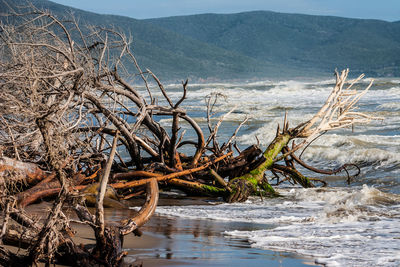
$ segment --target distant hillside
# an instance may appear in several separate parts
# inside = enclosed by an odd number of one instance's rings
[[[44,0],[31,0],[35,5],[51,10],[56,16],[64,16],[70,12],[82,23],[107,27],[114,27],[133,36],[133,48],[141,67],[150,69],[164,80],[182,80],[188,77],[195,79],[239,79],[286,78],[296,76],[313,76],[330,73],[336,68],[350,67],[353,72],[365,72],[374,76],[400,76],[400,22],[388,22],[373,20],[343,19],[345,18],[284,14],[262,11],[226,15],[210,14],[143,20],[111,15],[102,15],[71,8]],[[25,4],[25,0],[6,0],[11,6]],[[8,13],[6,5],[0,4],[0,13]]]
[[[391,75],[400,76],[400,22],[393,23],[376,20],[349,19],[336,17],[302,15],[294,14],[286,14],[262,11],[235,14],[223,15],[211,14],[153,19],[147,21],[186,36],[232,51],[254,58],[260,61],[267,60],[271,62],[302,68],[311,68],[317,70],[326,71],[349,66],[353,71],[361,71],[380,76]]]

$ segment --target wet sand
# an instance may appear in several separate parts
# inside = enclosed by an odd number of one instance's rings
[[[224,231],[235,230],[253,230],[264,229],[272,226],[260,224],[237,222],[222,222],[213,220],[189,219],[161,216],[156,214],[140,230],[144,233],[140,238],[133,235],[126,236],[124,242],[124,249],[128,250],[128,255],[125,259],[126,265],[143,263],[143,266],[261,266],[288,266],[292,267],[314,265],[313,259],[305,259],[291,253],[277,252],[252,248],[246,240],[235,238],[228,238],[223,235]],[[161,197],[159,202],[159,206],[170,205],[209,205],[208,199],[204,198],[169,198]],[[126,211],[122,210],[111,210],[107,209],[108,218],[114,219],[126,216]]]
[[[158,266],[287,266],[294,267],[314,265],[312,259],[306,259],[291,253],[269,251],[252,248],[246,240],[235,238],[224,237],[223,232],[231,230],[251,230],[264,229],[271,226],[259,224],[236,222],[223,222],[211,220],[196,220],[162,216],[155,214],[146,225],[141,228],[143,234],[139,237],[131,234],[124,237],[124,248],[128,253],[124,261],[124,266],[143,266],[147,267]],[[76,243],[91,244],[95,243],[93,232],[90,227],[79,224],[73,223],[73,227],[77,232],[74,238]],[[206,200],[201,198],[183,199],[164,199],[160,199],[160,205],[207,205]],[[105,208],[106,220],[115,221],[132,216],[135,211],[124,209],[117,209]],[[30,207],[30,211],[43,211],[44,203]]]
[[[258,225],[242,223],[230,223],[207,220],[194,220],[160,216],[154,215],[151,220],[141,229],[144,233],[142,237],[135,237],[131,234],[125,241],[124,247],[129,253],[126,259],[126,263],[142,262],[144,266],[310,266],[305,263],[310,260],[298,257],[294,254],[262,250],[251,248],[247,240],[227,238],[223,236],[223,231],[235,229],[242,230],[250,230],[261,229],[263,225]]]

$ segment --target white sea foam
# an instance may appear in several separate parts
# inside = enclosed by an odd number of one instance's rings
[[[387,102],[389,103],[384,103],[378,106],[377,109],[380,110],[387,110],[396,111],[400,110],[400,102]]]
[[[392,83],[399,84],[400,84],[400,79],[393,79],[389,81]]]
[[[368,92],[365,96],[362,97],[365,99],[369,99],[373,98],[378,97],[378,96],[389,100],[395,98],[399,98],[400,96],[400,87],[396,86],[388,89],[373,89]]]
[[[284,198],[261,201],[254,198],[244,203],[212,205],[204,206],[158,207],[156,212],[163,215],[176,216],[197,219],[208,219],[226,221],[239,221],[266,224],[265,230],[249,231],[231,231],[225,232],[227,237],[238,237],[246,239],[256,248],[293,252],[304,255],[314,257],[317,263],[324,264],[328,266],[376,266],[384,264],[386,266],[400,266],[400,232],[398,228],[400,221],[400,195],[384,193],[372,187],[364,186],[358,189],[351,188],[347,189],[340,188],[322,189],[292,189],[282,192]]]
[[[379,168],[392,167],[400,164],[400,147],[398,141],[400,137],[396,135],[392,136],[366,135],[348,136],[344,135],[333,134],[323,136],[306,150],[302,157],[306,161],[315,163],[322,162],[335,162],[338,164],[354,163],[363,165],[366,172],[370,168],[377,169]]]
[[[384,262],[388,266],[399,266],[398,252],[400,248],[400,233],[396,226],[399,222],[400,208],[399,203],[400,197],[396,195],[385,194],[376,189],[365,186],[360,191],[324,191],[299,189],[295,195],[297,200],[304,204],[317,201],[322,207],[313,210],[310,205],[305,205],[304,213],[308,215],[308,220],[293,223],[266,230],[241,232],[237,231],[227,232],[227,235],[244,237],[248,239],[252,246],[261,248],[294,252],[309,256],[315,257],[317,263],[322,263],[328,266],[376,266]]]
[[[328,266],[382,266],[383,262],[387,266],[399,266],[400,262],[399,253],[400,246],[398,238],[400,234],[393,228],[393,222],[389,220],[380,220],[372,222],[368,221],[358,222],[360,221],[334,224],[298,223],[287,226],[278,227],[272,230],[264,230],[248,232],[229,232],[228,235],[247,238],[253,247],[283,251],[293,252],[308,256],[314,257],[316,262]]]

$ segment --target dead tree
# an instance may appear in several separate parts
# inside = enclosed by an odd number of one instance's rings
[[[120,264],[124,254],[121,249],[124,235],[134,232],[150,218],[157,204],[159,186],[176,187],[190,194],[224,197],[229,202],[242,201],[255,194],[274,196],[278,194],[265,176],[266,171],[286,177],[293,182],[305,187],[314,187],[313,179],[304,176],[295,167],[295,163],[316,172],[331,173],[346,170],[346,166],[332,171],[315,169],[300,160],[294,153],[324,132],[367,122],[376,118],[354,111],[355,104],[371,85],[361,93],[351,88],[361,77],[345,87],[348,70],[336,74],[336,85],[320,111],[310,120],[290,129],[286,115],[281,131],[278,126],[276,137],[263,153],[256,145],[234,155],[234,139],[243,123],[222,146],[217,142],[218,130],[226,116],[222,116],[214,126],[211,122],[216,96],[208,97],[207,112],[209,134],[206,139],[201,127],[182,108],[187,93],[188,81],[182,82],[182,97],[174,103],[160,80],[149,70],[142,71],[131,50],[130,41],[116,30],[93,27],[82,27],[72,18],[56,18],[50,13],[31,7],[25,12],[17,10],[10,15],[11,24],[0,24],[0,152],[0,186],[2,190],[0,202],[4,217],[0,238],[4,243],[15,244],[16,236],[21,236],[21,244],[29,248],[29,254],[16,254],[4,248],[0,249],[0,263],[5,264],[33,264],[39,261],[64,263],[72,265],[98,265],[115,266]],[[126,199],[146,193],[146,201],[138,215],[114,225],[107,224],[103,207],[108,184]],[[70,220],[63,211],[64,206],[73,207],[81,221],[93,228],[96,243],[93,249],[83,248],[75,244],[71,237]],[[43,223],[36,222],[24,211],[24,207],[42,198],[53,196],[54,204]],[[90,192],[95,198],[96,214],[91,214],[82,203],[81,191],[88,201]],[[197,135],[193,140],[186,138],[179,125],[182,121],[187,122]],[[155,115],[172,117],[171,127],[161,127]],[[153,90],[159,90],[166,105],[157,105]],[[184,144],[194,146],[193,154],[184,154],[179,151]],[[296,144],[288,145],[293,139],[302,140]],[[148,77],[156,84],[152,87]]]
[[[335,71],[336,80],[336,84],[325,103],[315,115],[309,120],[293,128],[289,128],[289,124],[286,113],[281,131],[279,125],[278,126],[275,138],[263,153],[264,158],[264,162],[248,173],[244,175],[231,180],[230,185],[233,190],[229,197],[228,201],[239,201],[244,200],[260,186],[265,190],[274,193],[274,189],[263,179],[265,170],[269,170],[282,173],[288,176],[295,182],[304,187],[312,187],[314,186],[310,179],[302,175],[294,166],[294,160],[303,166],[315,172],[323,172],[314,168],[310,168],[293,154],[294,152],[305,146],[322,134],[328,131],[351,126],[358,123],[363,124],[368,123],[372,120],[383,119],[354,111],[357,103],[362,96],[366,93],[372,85],[373,79],[370,83],[364,90],[360,92],[351,87],[365,76],[363,75],[352,81],[346,86],[346,80],[350,71],[347,69],[339,73]],[[288,143],[295,138],[302,140],[298,145],[293,142],[291,148]],[[325,171],[325,173],[332,174],[340,171],[346,168],[345,166],[335,171]],[[276,163],[284,159],[287,166],[281,166]]]
[[[113,147],[114,153],[118,144],[125,146],[138,168],[141,167],[139,147],[144,149],[154,158],[159,157],[159,153],[134,133],[144,124],[155,136],[165,136],[162,129],[148,114],[144,99],[125,81],[117,73],[117,68],[121,66],[121,57],[132,55],[127,51],[128,43],[124,37],[112,31],[100,29],[92,29],[83,33],[75,22],[63,22],[49,13],[31,7],[27,13],[13,13],[12,17],[16,24],[1,25],[0,44],[1,57],[0,68],[1,91],[0,96],[0,126],[2,154],[14,159],[2,158],[3,178],[1,203],[7,219],[3,223],[3,242],[9,239],[8,231],[10,218],[19,225],[19,233],[29,233],[25,241],[29,246],[29,253],[25,255],[18,255],[3,249],[3,263],[16,264],[23,261],[26,265],[42,260],[50,263],[56,258],[74,260],[70,264],[76,265],[80,262],[114,266],[119,264],[123,256],[121,249],[123,236],[133,231],[145,223],[154,211],[157,202],[158,192],[157,183],[151,179],[148,184],[148,200],[139,215],[113,227],[106,225],[103,216],[104,182],[99,188],[97,212],[95,218],[85,209],[77,204],[77,197],[74,187],[78,185],[104,161],[109,141],[105,135],[115,135],[121,131],[121,138],[116,138]],[[86,223],[94,227],[96,239],[96,248],[92,251],[85,251],[75,245],[69,235],[69,221],[62,209],[66,204],[75,206],[77,214]],[[26,224],[28,217],[21,221],[22,207],[45,195],[57,194],[52,208],[43,224],[34,223]],[[109,164],[103,171],[103,181],[108,178],[113,159],[110,154]],[[135,126],[130,126],[122,116],[139,117]],[[109,61],[111,56],[118,48],[120,52],[113,64]],[[133,103],[139,108],[135,111],[124,106]],[[87,44],[97,38],[98,47]],[[11,206],[9,201],[14,195],[15,200]],[[118,108],[109,104],[118,102]],[[110,251],[106,255],[98,251]],[[35,163],[30,165],[21,161]]]

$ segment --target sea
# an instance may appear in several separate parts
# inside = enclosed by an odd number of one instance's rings
[[[298,167],[305,175],[326,181],[329,186],[306,189],[286,182],[274,187],[283,197],[269,198],[252,197],[245,202],[229,204],[218,201],[210,201],[209,205],[167,206],[158,207],[155,213],[159,216],[169,216],[197,220],[209,220],[221,222],[240,222],[264,226],[255,230],[233,229],[220,230],[226,240],[237,239],[246,240],[252,247],[264,250],[294,253],[312,259],[314,264],[326,266],[400,266],[400,79],[390,78],[375,79],[369,92],[361,98],[356,111],[383,118],[364,125],[356,125],[351,128],[328,132],[317,139],[303,151],[297,152],[305,162],[314,167],[326,170],[333,170],[345,164],[356,164],[362,172],[348,184],[346,172],[342,172],[331,176],[317,174]],[[207,97],[214,93],[220,95],[213,109],[212,125],[215,125],[223,115],[235,107],[234,111],[225,117],[218,131],[218,140],[221,145],[228,140],[242,121],[248,119],[239,131],[235,140],[239,148],[243,149],[257,143],[264,150],[273,139],[278,124],[282,125],[285,112],[287,112],[290,126],[295,126],[311,118],[323,104],[335,85],[333,77],[317,79],[304,79],[281,81],[268,80],[255,82],[189,84],[186,98],[181,106],[202,128],[207,136],[208,132],[206,115]],[[182,85],[178,83],[164,86],[174,103],[182,96]],[[183,138],[196,140],[195,134],[183,120],[180,125]],[[153,87],[152,91],[159,104],[166,104],[160,91]],[[166,127],[171,125],[172,119],[167,117],[158,117],[160,123]],[[366,78],[355,86],[361,90],[367,86],[372,79]],[[267,173],[271,184],[275,185],[277,181],[271,174]],[[180,152],[191,153],[192,148],[183,146]],[[354,168],[349,168],[349,174],[353,175],[358,171]]]

